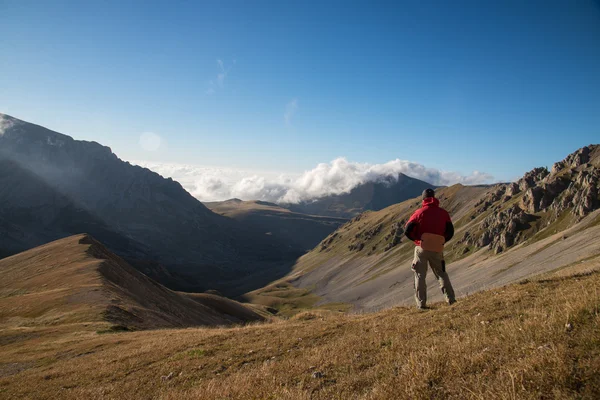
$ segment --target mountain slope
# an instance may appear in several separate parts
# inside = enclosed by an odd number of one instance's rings
[[[600,199],[598,191],[600,176],[600,145],[591,145],[577,151],[555,165],[552,170],[536,169],[526,174],[516,183],[475,187],[455,186],[436,190],[442,206],[449,211],[455,223],[456,231],[455,238],[447,244],[445,254],[452,283],[460,296],[485,288],[506,284],[533,274],[551,270],[600,255]],[[403,228],[407,220],[420,204],[420,199],[412,199],[377,212],[366,212],[356,217],[325,239],[313,250],[298,260],[294,270],[287,278],[247,295],[259,304],[261,296],[269,297],[275,285],[283,286],[287,283],[299,288],[309,289],[313,295],[321,296],[321,303],[341,302],[352,304],[356,310],[372,310],[397,304],[411,304],[413,300],[413,275],[410,269],[414,245],[403,236]],[[442,298],[433,275],[429,274],[429,297],[435,300]]]
[[[372,314],[349,315],[324,312],[306,312],[284,322],[220,329],[198,328],[116,333],[111,335],[99,335],[89,328],[78,325],[43,328],[16,328],[0,330],[0,392],[2,397],[52,399],[59,393],[62,399],[103,398],[147,399],[157,397],[168,399],[192,398],[205,399],[379,399],[597,399],[600,395],[600,347],[598,343],[600,276],[600,260],[555,274],[466,297],[451,307],[432,303],[433,309],[423,312],[412,308],[399,307]]]
[[[282,206],[296,212],[307,214],[346,218],[351,218],[367,210],[380,210],[389,206],[419,196],[425,189],[436,187],[428,183],[405,175],[401,173],[394,177],[390,176],[384,180],[376,182],[367,182],[356,187],[348,193],[327,196],[313,201],[302,202],[298,204],[283,204]]]
[[[211,295],[198,295],[193,299],[170,290],[150,279],[107,250],[103,245],[88,235],[79,235],[64,239],[0,260],[0,325],[20,324],[33,325],[53,325],[71,323],[106,321],[130,328],[180,327],[198,325],[222,325],[263,319],[257,314],[235,301]]]
[[[0,202],[2,206],[0,210],[0,251],[6,254],[14,254],[69,235],[75,232],[86,231],[123,253],[127,253],[132,257],[136,257],[136,252],[142,252],[140,245],[112,230],[102,220],[79,207],[72,201],[47,184],[40,178],[14,161],[6,159],[0,159]]]
[[[37,178],[36,185],[40,182],[68,200],[73,208],[84,211],[119,235],[137,243],[143,252],[134,256],[108,242],[109,247],[135,264],[152,262],[164,265],[173,273],[186,276],[187,285],[176,288],[198,291],[213,288],[234,294],[281,276],[285,264],[298,255],[271,236],[261,234],[234,220],[214,214],[182,188],[180,184],[148,170],[122,161],[106,147],[94,142],[77,141],[68,136],[1,114],[2,132],[0,136],[0,160],[17,164]],[[4,203],[7,207],[18,208],[21,202],[29,202],[28,193],[17,180],[14,186],[8,187],[10,203]],[[86,223],[83,227],[67,232],[44,232],[54,238],[89,231]],[[19,222],[12,219],[9,214],[2,223],[15,229],[38,235],[29,228],[19,227]],[[12,238],[12,247],[29,246],[17,236]],[[52,204],[53,198],[39,197],[39,204]],[[255,279],[253,273],[258,269],[264,275]],[[10,175],[10,167],[5,167],[4,175]],[[31,185],[29,180],[22,185]],[[47,213],[47,209],[39,212]]]
[[[225,201],[204,203],[209,209],[219,214],[236,220],[253,227],[260,232],[274,236],[282,242],[297,250],[304,251],[312,249],[324,238],[344,223],[346,219],[329,217],[308,215],[291,211],[275,204],[262,201],[242,201],[237,198]]]

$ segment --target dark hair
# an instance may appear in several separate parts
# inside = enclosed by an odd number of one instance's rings
[[[435,197],[435,193],[433,189],[429,188],[425,190],[424,190],[422,194],[422,198],[424,199],[432,197]]]

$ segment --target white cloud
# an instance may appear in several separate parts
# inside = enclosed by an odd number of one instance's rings
[[[347,193],[355,187],[366,182],[394,179],[401,173],[440,186],[458,183],[469,184],[492,183],[493,179],[492,175],[476,171],[466,177],[455,172],[443,171],[426,167],[421,164],[398,159],[382,164],[374,164],[350,162],[344,158],[338,158],[329,163],[321,163],[314,168],[301,174],[282,174],[266,171],[256,171],[228,168],[220,168],[178,164],[166,164],[146,162],[134,162],[148,168],[166,177],[170,177],[178,181],[193,195],[201,201],[211,201],[224,200],[236,197],[245,200],[261,200],[275,202],[289,202],[293,203],[310,200],[333,194]]]
[[[298,105],[298,101],[295,97],[294,99],[287,103],[284,114],[284,118],[286,125],[291,125],[291,122],[299,107]]]

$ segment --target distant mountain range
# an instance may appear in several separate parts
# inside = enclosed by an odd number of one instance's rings
[[[384,179],[374,182],[368,182],[358,185],[349,192],[336,195],[330,195],[310,201],[306,201],[296,204],[281,204],[279,205],[292,211],[306,214],[345,218],[351,218],[367,210],[377,211],[389,206],[418,196],[427,188],[436,188],[436,186],[400,173],[396,176],[388,176]]]
[[[120,160],[109,148],[94,142],[80,141],[42,127],[0,113],[2,132],[0,136],[0,238],[0,255],[10,255],[65,236],[86,232],[94,235],[111,249],[151,276],[173,288],[194,291],[216,288],[229,294],[239,293],[280,276],[302,251],[293,248],[272,235],[267,235],[239,222],[212,212],[175,182],[151,171]]]

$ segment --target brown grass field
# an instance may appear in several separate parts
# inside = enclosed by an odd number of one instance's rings
[[[223,297],[206,294],[188,294],[171,291],[136,270],[89,235],[76,235],[55,241],[10,257],[0,260],[0,328],[17,326],[34,327],[107,321],[117,325],[135,329],[162,328],[180,328],[192,326],[219,326],[263,319],[259,314],[239,303]]]
[[[0,398],[79,399],[361,399],[544,399],[556,398],[593,399],[600,395],[600,266],[597,259],[568,267],[532,280],[468,296],[452,306],[437,304],[427,311],[398,307],[372,314],[348,315],[324,310],[303,312],[291,318],[231,328],[198,328],[113,332],[105,322],[74,323],[45,326],[4,326],[0,333]]]

